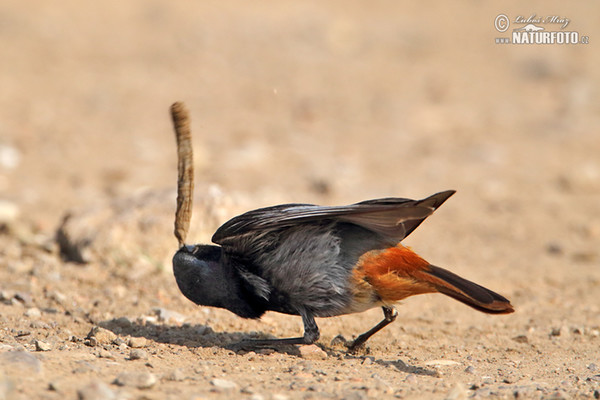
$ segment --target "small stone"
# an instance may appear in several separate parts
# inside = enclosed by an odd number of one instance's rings
[[[132,360],[147,360],[149,356],[147,352],[141,349],[135,348],[130,351],[129,359]]]
[[[9,224],[15,221],[19,214],[19,209],[18,205],[12,202],[5,200],[0,199],[0,224]],[[0,164],[1,162],[1,148],[0,146]]]
[[[33,304],[33,300],[30,293],[20,291],[22,292],[19,292],[15,293],[14,298],[17,302],[18,301],[26,306],[31,307]]]
[[[324,360],[328,358],[327,353],[320,348],[316,345],[312,344],[313,345],[305,345],[299,346],[300,355],[303,359],[316,360]]]
[[[143,337],[130,337],[128,341],[128,346],[132,348],[141,348],[146,346],[147,344],[147,339]]]
[[[34,320],[29,324],[30,328],[37,329],[51,329],[51,326],[48,324],[39,320]]]
[[[362,362],[362,365],[371,365],[374,361],[374,357],[365,357]]]
[[[340,335],[337,335],[331,340],[330,345],[333,346],[345,346],[347,345],[347,341],[344,336]]]
[[[166,379],[170,381],[178,381],[176,382],[183,381],[186,377],[184,371],[180,368],[175,368],[166,375]]]
[[[562,255],[564,251],[562,247],[559,243],[553,242],[549,242],[551,243],[547,243],[546,248],[547,253],[555,256]]]
[[[417,377],[414,375],[416,374],[408,374],[404,380],[407,383],[411,385],[413,385],[417,383]]]
[[[470,374],[474,374],[475,372],[475,368],[472,366],[467,366],[464,371],[465,373]]]
[[[81,388],[77,390],[77,394],[78,400],[112,400],[117,398],[116,394],[112,391],[110,387],[101,381],[92,381]]]
[[[100,349],[98,356],[100,358],[113,359],[116,357],[109,351],[104,349]]]
[[[36,351],[49,351],[53,348],[52,347],[49,343],[39,340],[35,340],[35,345]]]
[[[162,322],[181,324],[185,322],[186,316],[182,314],[175,311],[164,308],[156,308],[153,310],[157,316],[159,321]]]
[[[585,380],[592,382],[600,382],[600,374],[596,375],[594,375],[590,377],[589,377]]]
[[[22,158],[21,153],[17,148],[9,144],[3,143],[0,146],[0,166],[4,169],[12,170],[18,166]],[[13,204],[6,201],[7,204]]]
[[[61,305],[65,305],[67,300],[67,296],[62,293],[58,291],[52,291],[48,296],[48,297],[56,302]]]
[[[600,390],[595,390],[593,394],[594,398],[596,399],[600,399]]]
[[[141,372],[123,372],[118,375],[113,383],[117,385],[122,386],[135,387],[139,389],[146,389],[150,388],[156,384],[157,380],[156,375],[146,371]]]
[[[24,314],[29,318],[36,319],[41,317],[41,312],[37,307],[34,307],[27,309]]]
[[[7,290],[0,290],[0,301],[8,303],[13,299],[15,295],[13,291]]]
[[[590,363],[587,367],[589,370],[593,372],[597,370],[598,368],[596,364],[594,363]]]
[[[58,392],[62,391],[63,387],[63,385],[61,382],[57,381],[50,381],[48,385],[48,390]],[[0,398],[1,400],[1,396]]]
[[[559,336],[561,335],[561,331],[560,328],[552,328],[550,334],[550,336]]]
[[[516,336],[511,339],[518,343],[528,343],[528,337],[525,335],[520,335]]]
[[[114,333],[104,328],[98,326],[94,326],[87,335],[86,339],[90,339],[94,338],[97,343],[93,345],[102,344],[111,344],[118,336]]]
[[[229,380],[216,378],[210,381],[210,383],[214,386],[219,389],[225,390],[229,390],[236,389],[238,385],[234,382]]]

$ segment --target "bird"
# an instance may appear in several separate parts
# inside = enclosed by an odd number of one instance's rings
[[[274,347],[281,345],[306,345],[315,343],[321,335],[315,319],[363,312],[380,306],[384,317],[378,324],[347,344],[349,350],[356,351],[373,335],[394,321],[398,314],[395,306],[403,299],[419,294],[441,293],[484,313],[495,314],[511,314],[514,310],[509,300],[495,292],[430,263],[401,242],[453,194],[455,190],[446,190],[420,200],[404,198],[384,198],[364,201],[346,206],[321,206],[309,204],[286,204],[257,209],[232,218],[217,229],[212,238],[213,244],[182,245],[173,257],[173,270],[176,282],[183,295],[195,304],[226,309],[242,318],[258,319],[267,311],[301,316],[305,332],[300,337],[265,339],[246,339],[239,343],[239,348]]]

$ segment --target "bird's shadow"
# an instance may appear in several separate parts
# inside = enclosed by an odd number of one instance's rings
[[[191,349],[196,348],[209,348],[216,347],[236,352],[235,345],[242,341],[250,339],[272,339],[275,337],[259,332],[215,332],[209,325],[196,324],[168,325],[170,324],[147,322],[127,322],[120,318],[100,322],[98,325],[120,336],[143,337],[149,340],[160,343],[184,346]],[[273,351],[296,356],[301,355],[297,347],[290,345],[284,345],[273,349]]]
[[[120,336],[142,337],[160,343],[182,346],[192,349],[197,348],[207,348],[216,347],[235,352],[235,345],[242,341],[250,339],[274,339],[275,337],[259,332],[215,332],[209,325],[195,324],[170,325],[161,323],[124,321],[119,318],[100,322],[98,325]],[[387,367],[393,367],[399,372],[424,376],[440,377],[437,371],[407,364],[400,359],[394,360],[374,359],[374,363]],[[360,349],[358,354],[318,344],[330,357],[341,359],[349,359],[364,360],[366,356],[360,354]],[[296,345],[282,345],[275,347],[269,347],[268,353],[275,352],[300,357],[300,351]],[[262,351],[258,348],[257,352]]]

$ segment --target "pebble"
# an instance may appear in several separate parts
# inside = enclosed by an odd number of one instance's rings
[[[51,326],[48,324],[44,322],[37,320],[33,320],[29,325],[29,327],[35,329],[51,329]]]
[[[54,380],[56,381],[50,381],[48,385],[48,390],[54,391],[57,392],[63,391],[64,387],[63,388],[64,384],[62,382],[58,381]],[[1,396],[0,398],[1,400]]]
[[[12,300],[15,295],[14,292],[13,292],[9,290],[0,290],[0,301],[7,302],[8,304]]]
[[[312,344],[313,345],[303,345],[299,347],[300,356],[304,359],[315,360],[324,360],[328,358],[327,353],[322,350],[321,348],[316,345]]]
[[[5,169],[12,169],[16,168],[19,164],[21,160],[21,152],[15,147],[11,145],[3,143],[4,144],[0,144],[0,166]]]
[[[99,359],[100,358],[113,359],[116,357],[111,352],[105,349],[101,349],[98,354]]]
[[[147,339],[143,337],[130,337],[128,341],[128,346],[132,348],[141,348],[146,346],[147,344]]]
[[[159,322],[165,322],[172,323],[181,324],[185,322],[186,316],[182,314],[175,311],[164,308],[155,308],[153,311],[157,314]]]
[[[590,363],[587,367],[591,372],[592,370],[592,372],[597,370],[598,368],[596,364],[594,363]]]
[[[64,306],[67,302],[67,296],[65,295],[61,292],[55,290],[55,291],[50,292],[48,296],[51,300],[53,300],[59,304]]]
[[[518,343],[528,343],[528,337],[525,335],[520,335],[516,336],[511,339]]]
[[[36,351],[50,351],[52,348],[51,344],[48,343],[40,340],[35,340],[35,345]]]
[[[470,374],[474,374],[475,372],[475,368],[472,366],[467,366],[464,371],[466,373]]]
[[[17,218],[20,212],[19,207],[15,203],[8,201],[4,200],[0,200],[0,224],[8,224],[14,222]]]
[[[98,344],[111,344],[118,336],[112,332],[106,329],[98,326],[94,326],[87,335],[86,339],[90,339],[94,338],[97,345]]]
[[[42,317],[41,316],[41,312],[37,307],[33,307],[27,309],[24,314],[26,316],[33,319]]]
[[[112,400],[117,398],[116,394],[113,391],[108,385],[101,381],[92,381],[81,388],[77,390],[77,396],[78,400]]]
[[[331,340],[330,345],[333,346],[346,346],[347,342],[347,341],[344,336],[340,335],[337,335]]]
[[[374,357],[365,357],[362,362],[362,365],[371,365],[374,361]]]
[[[211,384],[217,388],[225,390],[236,389],[238,385],[234,382],[230,380],[215,378],[210,381]]]
[[[570,336],[570,333],[568,327],[563,325],[564,326],[552,328],[551,333],[550,331],[550,336],[554,336],[555,337],[559,336],[568,337]]]
[[[25,351],[10,351],[8,352],[0,353],[0,372],[4,368],[4,372],[8,374],[12,373],[17,374],[20,376],[25,376],[34,374],[38,374],[42,372],[42,363],[33,355]]]
[[[129,360],[147,360],[149,356],[147,352],[141,349],[135,348],[130,351]]]
[[[26,306],[32,307],[31,306],[33,305],[33,301],[32,297],[30,293],[20,291],[15,293],[14,298],[17,302],[18,301]]]
[[[183,381],[186,377],[184,371],[180,368],[175,368],[166,375],[166,379],[170,381],[178,381],[176,382]]]
[[[157,380],[156,375],[146,371],[141,372],[123,372],[118,375],[114,381],[115,384],[121,386],[135,387],[139,389],[145,389],[150,388],[156,384]]]

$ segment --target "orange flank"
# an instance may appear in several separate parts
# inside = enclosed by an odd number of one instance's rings
[[[383,250],[374,250],[363,255],[360,259],[353,275],[353,283],[361,287],[370,286],[382,303],[387,304],[396,302],[410,296],[427,293],[432,293],[437,291],[434,285],[428,281],[426,275],[420,273],[428,270],[429,263],[407,247],[400,245]]]

